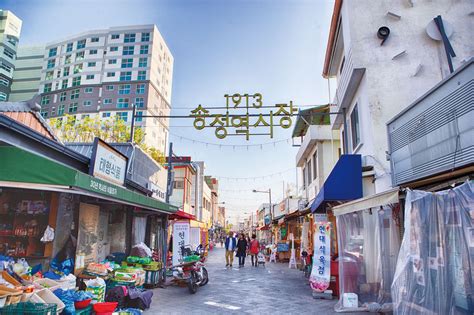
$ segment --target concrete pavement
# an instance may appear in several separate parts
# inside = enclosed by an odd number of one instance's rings
[[[189,293],[187,287],[169,286],[163,289],[154,289],[153,305],[144,314],[236,314],[240,313],[257,314],[269,313],[274,314],[336,314],[333,308],[337,300],[317,300],[312,298],[311,291],[308,284],[301,271],[288,268],[288,264],[278,263],[267,263],[265,268],[260,267],[256,268],[251,266],[250,260],[246,261],[245,268],[238,268],[238,260],[234,259],[233,269],[225,268],[225,262],[224,249],[219,247],[212,250],[206,263],[209,274],[209,283],[205,286],[199,288],[197,293],[193,295]]]

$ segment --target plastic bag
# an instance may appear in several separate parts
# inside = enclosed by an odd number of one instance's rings
[[[46,229],[43,236],[40,240],[44,243],[53,241],[54,239],[55,233],[53,228],[48,225],[46,228]]]
[[[139,243],[133,246],[131,251],[130,256],[146,257],[150,257],[152,256],[152,252],[150,248],[145,244],[142,242]]]
[[[51,261],[50,266],[50,268],[56,273],[57,273],[61,275],[68,275],[73,272],[74,268],[74,262],[72,258],[70,258],[66,259],[61,262],[58,262],[57,258],[55,258]]]
[[[93,297],[92,298],[92,303],[104,302],[105,294],[106,283],[105,282],[102,278],[97,278],[85,281],[86,288],[86,292],[88,292],[92,293]]]

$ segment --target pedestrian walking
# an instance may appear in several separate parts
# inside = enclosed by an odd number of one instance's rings
[[[233,260],[234,256],[234,251],[236,250],[237,242],[236,238],[234,237],[234,233],[230,231],[225,241],[225,247],[226,267],[228,266],[232,267]]]
[[[224,247],[223,243],[224,245],[224,239],[225,239],[223,235],[221,235],[220,238],[220,244],[222,249]]]
[[[258,267],[257,256],[259,251],[260,245],[257,239],[255,234],[253,234],[252,237],[252,239],[250,243],[250,251],[252,266]]]
[[[245,260],[247,249],[248,244],[243,233],[241,233],[239,239],[237,243],[237,253],[236,255],[239,259],[239,268],[243,267],[245,263]]]

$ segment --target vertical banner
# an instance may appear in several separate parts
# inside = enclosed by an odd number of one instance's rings
[[[100,212],[100,208],[97,206],[84,203],[80,203],[79,212],[79,222],[78,226],[79,230],[76,251],[75,274],[79,274],[83,268],[87,267],[89,263],[93,263],[97,262],[97,254],[98,236]]]
[[[315,225],[314,242],[313,265],[310,277],[310,285],[313,290],[317,292],[324,292],[329,287],[330,279],[330,238],[331,226],[330,222],[316,222]]]
[[[172,261],[173,265],[177,265],[181,263],[182,259],[182,254],[181,247],[184,246],[189,245],[190,226],[189,222],[183,221],[178,221],[173,224],[173,256]]]
[[[199,227],[191,227],[190,230],[190,243],[192,247],[192,249],[196,249],[199,244],[201,244],[200,229]]]

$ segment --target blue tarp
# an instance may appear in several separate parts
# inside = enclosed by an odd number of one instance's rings
[[[357,199],[362,197],[362,166],[361,155],[349,154],[341,155],[341,156],[315,198],[311,206],[311,213],[317,212],[318,208],[325,202],[332,201],[347,201]]]

